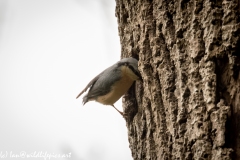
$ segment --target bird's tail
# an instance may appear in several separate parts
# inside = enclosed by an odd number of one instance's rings
[[[86,105],[84,104],[88,102],[88,98],[86,94],[83,98],[83,102],[82,100],[83,105]]]
[[[76,99],[80,97],[83,93],[84,92],[86,92],[84,90],[78,94],[76,98]]]

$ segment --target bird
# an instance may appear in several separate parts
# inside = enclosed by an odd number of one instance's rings
[[[114,64],[103,71],[90,81],[84,89],[77,95],[76,99],[80,97],[82,94],[88,90],[88,92],[83,98],[83,105],[90,101],[96,101],[104,105],[109,105],[113,107],[123,116],[124,116],[123,112],[119,111],[114,105],[114,103],[118,100],[127,92],[134,82],[141,79],[141,75],[138,69],[138,61],[134,58],[130,57],[128,58],[124,58]]]

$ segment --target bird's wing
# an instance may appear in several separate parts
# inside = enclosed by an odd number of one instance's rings
[[[98,97],[98,96],[102,96],[108,93],[113,88],[111,88],[115,82],[116,82],[121,78],[120,74],[121,76],[120,70],[115,69],[113,69],[117,67],[112,67],[107,69],[101,74],[100,74],[98,78],[95,82],[91,87],[87,95],[86,94],[87,99],[94,99]]]
[[[108,93],[111,88],[107,86],[112,86],[113,83],[117,81],[120,77],[114,75],[116,75],[120,74],[113,68],[117,68],[116,67],[110,66],[110,67],[106,69],[103,71],[88,83],[88,85],[84,88],[82,92],[80,92],[78,96],[75,98],[77,98],[83,94],[83,93],[87,91],[88,88],[91,88],[86,96],[88,98],[84,100],[87,102],[87,99],[92,98],[98,96],[103,95],[107,93]],[[106,89],[107,88],[109,89]]]
[[[88,85],[77,95],[76,99],[80,97],[84,92],[86,92],[89,87],[93,86],[96,81],[98,80],[101,73],[98,75],[88,83]]]

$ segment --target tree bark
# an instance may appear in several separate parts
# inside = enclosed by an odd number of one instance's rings
[[[128,115],[126,119],[126,123],[128,130],[128,136],[133,159],[138,160],[150,159],[152,160],[177,159],[186,160],[197,159],[201,160],[208,159],[240,159],[240,76],[239,72],[240,68],[240,25],[239,13],[240,9],[238,0],[182,0],[116,0],[116,15],[118,19],[119,31],[120,39],[121,43],[122,57],[134,57],[139,60],[139,69],[141,73],[143,81],[135,83],[123,99],[123,106],[124,112]]]

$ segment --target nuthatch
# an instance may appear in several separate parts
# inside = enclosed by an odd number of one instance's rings
[[[106,105],[110,105],[114,107],[122,116],[124,114],[113,105],[122,96],[126,93],[133,83],[135,81],[141,78],[140,71],[139,73],[138,66],[138,62],[136,59],[132,58],[124,58],[108,68],[103,71],[88,83],[88,85],[79,94],[76,98],[80,96],[90,88],[88,92],[83,98],[83,105],[89,101],[93,101],[94,100],[102,104]]]

